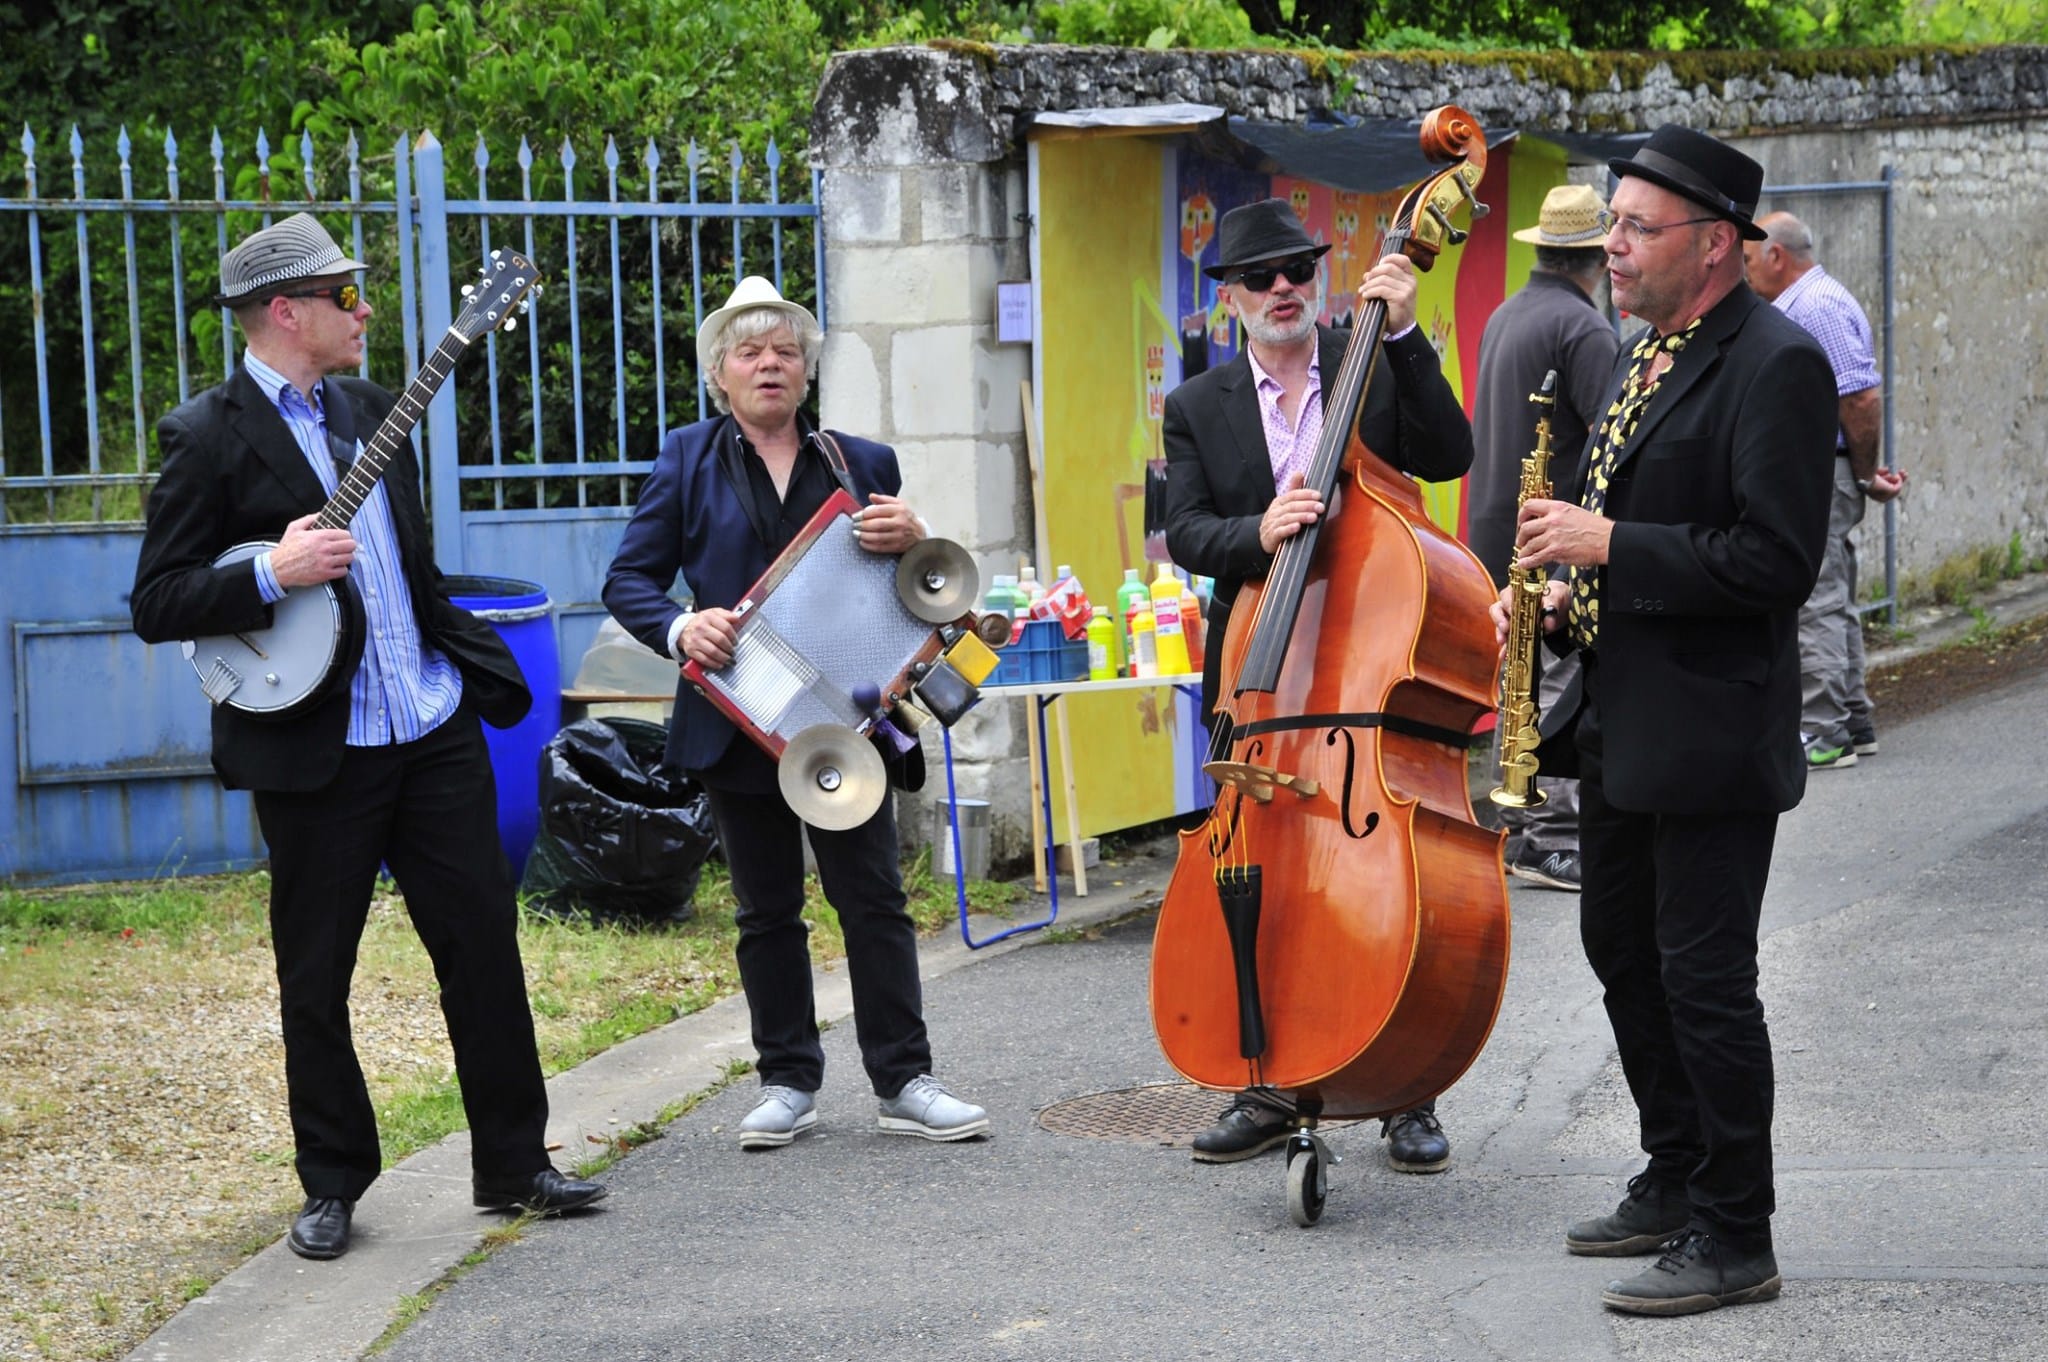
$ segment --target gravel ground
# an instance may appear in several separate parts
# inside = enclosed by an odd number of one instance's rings
[[[266,939],[235,951],[187,945],[147,984],[121,968],[118,956],[81,983],[90,1003],[0,1000],[0,1135],[7,1136],[8,1158],[0,1161],[0,1358],[84,1359],[124,1355],[188,1297],[282,1232],[301,1197],[293,1170],[273,967]],[[375,1094],[405,1080],[448,1073],[452,1062],[435,996],[359,974],[353,1005],[358,1048]],[[141,940],[129,949],[171,951]],[[378,912],[403,912],[388,902]]]

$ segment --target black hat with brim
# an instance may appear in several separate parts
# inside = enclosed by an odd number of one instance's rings
[[[1609,160],[1608,166],[1613,175],[1640,177],[1704,206],[1737,226],[1744,239],[1767,240],[1767,233],[1752,220],[1762,189],[1765,174],[1761,165],[1747,155],[1706,134],[1675,124],[1666,124],[1658,128],[1632,158]]]
[[[1332,248],[1312,241],[1288,201],[1271,198],[1236,207],[1224,215],[1218,227],[1219,264],[1203,267],[1203,274],[1221,281],[1228,272],[1259,261],[1292,257],[1306,254],[1318,259]]]

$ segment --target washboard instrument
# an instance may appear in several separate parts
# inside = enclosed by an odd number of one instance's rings
[[[853,827],[873,814],[885,792],[882,760],[870,739],[906,736],[931,717],[950,727],[971,706],[996,658],[976,633],[977,574],[971,556],[950,541],[927,539],[899,557],[872,553],[858,546],[853,529],[860,504],[845,490],[836,490],[736,605],[737,639],[731,662],[716,671],[688,661],[682,670],[695,688],[778,763],[784,791],[803,820],[824,827]]]

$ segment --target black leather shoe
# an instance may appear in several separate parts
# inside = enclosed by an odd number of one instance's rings
[[[597,1182],[571,1178],[550,1167],[535,1174],[491,1177],[476,1176],[473,1180],[473,1198],[475,1206],[496,1210],[521,1210],[544,1214],[552,1214],[579,1209],[604,1198],[609,1188]]]
[[[1693,1314],[1724,1306],[1774,1299],[1782,1292],[1782,1280],[1771,1248],[1748,1252],[1732,1248],[1705,1231],[1690,1228],[1669,1243],[1656,1264],[1632,1278],[1610,1282],[1601,1297],[1604,1305],[1621,1313],[1667,1316]]]
[[[1657,1183],[1645,1172],[1630,1180],[1627,1194],[1612,1215],[1577,1222],[1568,1229],[1565,1241],[1569,1253],[1584,1256],[1627,1256],[1654,1252],[1687,1228],[1692,1208],[1685,1188]]]
[[[1241,1092],[1226,1108],[1217,1122],[1192,1140],[1192,1158],[1199,1162],[1224,1163],[1249,1159],[1286,1141],[1292,1130],[1289,1116]]]
[[[354,1202],[342,1198],[309,1196],[294,1222],[287,1238],[288,1248],[301,1257],[314,1260],[336,1259],[348,1250]]]
[[[1390,1167],[1397,1171],[1412,1173],[1436,1173],[1446,1170],[1450,1163],[1450,1143],[1435,1115],[1433,1102],[1422,1107],[1382,1120],[1382,1136],[1388,1141],[1387,1154]]]

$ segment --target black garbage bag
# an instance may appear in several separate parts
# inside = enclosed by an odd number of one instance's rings
[[[677,924],[690,918],[701,868],[716,848],[715,830],[707,793],[696,782],[662,764],[667,734],[663,725],[629,718],[590,718],[561,728],[542,753],[539,786],[541,825],[522,877],[521,892],[530,908],[547,915],[635,925]]]

